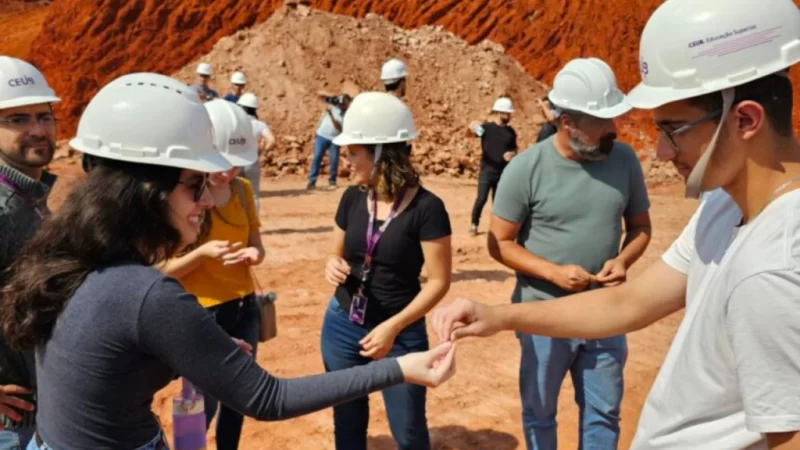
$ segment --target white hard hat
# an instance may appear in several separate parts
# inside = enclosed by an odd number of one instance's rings
[[[492,110],[494,112],[510,113],[514,113],[514,110],[511,99],[506,97],[500,97],[494,102]]]
[[[135,163],[169,166],[206,172],[217,172],[231,169],[231,165],[220,153],[215,146],[213,128],[209,115],[195,90],[175,79],[157,73],[134,73],[119,77],[102,88],[91,100],[81,116],[76,135],[68,144],[76,150],[99,157]]]
[[[630,92],[627,101],[636,108],[653,109],[668,103],[716,92],[721,94],[723,107],[717,130],[686,180],[686,197],[699,198],[705,173],[718,142],[722,128],[735,98],[735,87],[785,70],[800,60],[800,9],[790,0],[706,0],[700,3],[693,0],[668,0],[655,11],[644,28],[640,43],[640,71],[643,81]]]
[[[212,72],[211,69],[211,65],[208,63],[199,63],[196,69],[196,73],[199,75],[207,76],[211,76]]]
[[[382,92],[364,92],[355,97],[344,115],[341,133],[333,141],[337,146],[360,145],[376,145],[409,141],[417,136],[413,118],[410,110],[403,101],[393,95]]]
[[[238,100],[237,104],[241,106],[246,107],[257,109],[258,107],[258,100],[255,94],[250,92],[246,92]]]
[[[578,58],[567,63],[557,74],[553,83],[553,88],[547,97],[556,108],[579,112],[595,117],[607,119],[619,117],[633,109],[625,101],[625,95],[619,90],[613,73],[607,64],[594,58]]]
[[[381,76],[381,80],[386,84],[393,84],[408,76],[408,73],[406,65],[398,59],[391,59],[382,65]]]
[[[252,122],[249,115],[240,107],[233,103],[223,99],[214,99],[203,104],[207,110],[214,128],[214,135],[217,149],[234,167],[241,167],[249,165],[258,160],[258,146],[252,130]]]
[[[668,103],[719,91],[746,83],[786,69],[800,60],[800,14],[796,5],[790,0],[668,0],[654,12],[648,21],[641,36],[639,57],[642,82],[628,94],[628,102],[636,108],[652,109]]]
[[[28,62],[8,56],[0,56],[0,109],[5,109],[28,105],[59,102],[60,98],[56,97],[54,91],[50,88],[41,72]]]
[[[246,78],[243,72],[239,71],[235,71],[231,76],[230,80],[232,84],[239,85],[245,85],[246,83]]]

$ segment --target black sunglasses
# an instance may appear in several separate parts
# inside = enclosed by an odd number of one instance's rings
[[[186,182],[180,180],[178,183],[186,186],[193,191],[193,202],[199,202],[201,198],[207,187],[208,181],[208,175],[206,174],[199,179]]]

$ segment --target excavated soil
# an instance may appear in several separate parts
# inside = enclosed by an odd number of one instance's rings
[[[49,1],[35,0],[5,0],[0,2],[0,27],[3,31],[0,35],[0,54],[25,59],[29,58],[29,53],[32,42],[40,32],[47,17]]]
[[[320,0],[310,2],[314,8],[361,18],[361,22],[286,9],[262,26],[282,4],[282,0],[105,0],[96,1],[58,0],[47,8],[6,1],[0,9],[0,23],[5,31],[0,38],[0,53],[28,57],[43,70],[65,102],[59,107],[62,137],[73,134],[82,107],[100,86],[125,72],[154,71],[188,77],[193,64],[204,55],[243,67],[262,96],[264,116],[281,135],[281,151],[268,156],[266,174],[284,174],[262,182],[262,233],[269,256],[257,272],[261,284],[277,291],[280,337],[259,347],[258,363],[280,377],[289,377],[322,372],[318,337],[324,309],[332,291],[323,278],[323,268],[332,233],[334,211],[342,191],[306,191],[300,174],[320,105],[310,98],[316,89],[337,87],[346,78],[352,78],[364,88],[375,88],[378,64],[390,54],[406,58],[412,69],[410,102],[423,131],[419,146],[432,148],[418,162],[431,172],[470,174],[469,165],[459,162],[469,151],[453,131],[485,110],[491,97],[507,89],[519,106],[516,125],[526,143],[535,131],[537,116],[529,103],[542,89],[494,45],[481,43],[487,38],[505,49],[532,78],[547,84],[566,60],[578,56],[599,56],[613,66],[625,90],[637,83],[637,40],[647,17],[661,1],[623,2],[548,0]],[[504,450],[524,448],[517,388],[518,345],[512,334],[505,333],[489,339],[464,341],[458,352],[459,373],[447,384],[429,393],[428,416],[435,449]],[[462,177],[425,177],[426,186],[444,199],[454,227],[454,278],[445,302],[462,295],[495,304],[507,302],[513,286],[513,274],[493,261],[485,250],[485,233],[473,238],[466,234],[476,182]],[[630,336],[620,448],[629,447],[642,404],[681,318],[679,313]],[[241,449],[333,449],[331,410],[279,423],[245,422]],[[696,203],[679,197],[681,186],[651,186],[674,180],[672,169],[646,162],[651,189],[654,238],[642,260],[632,269],[632,277],[664,251],[686,222]],[[570,379],[566,379],[559,404],[559,443],[562,448],[577,448],[577,415]],[[380,395],[371,396],[370,449],[393,449]],[[80,168],[62,149],[53,168],[61,177],[50,201],[56,208],[79,177]],[[648,117],[638,114],[623,123],[623,136],[646,153],[652,128],[643,126]],[[167,427],[171,424],[169,398],[178,392],[175,383],[157,395],[153,407]],[[431,25],[421,30],[399,31],[367,14],[374,13],[407,30]],[[224,90],[227,68],[217,67],[217,87]],[[445,32],[449,32],[478,47],[466,47]]]
[[[143,70],[173,73],[200,55],[209,51],[218,40],[239,30],[264,21],[283,4],[282,0],[107,0],[96,2],[58,0],[49,9],[48,24],[34,43],[32,58],[45,72],[56,88],[67,100],[62,107],[66,121],[63,132],[72,133],[81,110],[99,86],[124,73]],[[578,56],[598,56],[608,61],[615,70],[623,88],[630,89],[638,80],[638,37],[647,19],[662,0],[646,0],[638,2],[609,2],[601,0],[522,0],[514,2],[503,0],[317,0],[309,2],[314,8],[357,17],[375,13],[406,29],[438,24],[473,44],[488,38],[501,45],[534,77],[548,83],[565,61]],[[645,115],[635,114],[630,121],[638,127],[646,123]]]
[[[379,78],[380,65],[393,55],[402,57],[413,75],[406,100],[414,114],[420,136],[414,143],[413,159],[424,173],[458,176],[472,175],[477,168],[480,154],[479,140],[466,136],[466,126],[470,121],[484,119],[497,96],[508,95],[513,99],[516,111],[512,123],[518,131],[520,148],[525,148],[535,141],[538,125],[544,120],[534,100],[546,94],[546,88],[529,76],[517,62],[503,53],[503,48],[486,40],[476,46],[469,46],[461,39],[439,27],[427,26],[407,32],[372,13],[362,20],[303,8],[298,10],[282,8],[264,23],[221,39],[208,54],[199,56],[176,74],[179,79],[192,84],[197,61],[210,62],[216,73],[211,85],[221,93],[228,89],[228,76],[234,70],[243,70],[248,76],[248,89],[260,96],[259,114],[279,138],[279,145],[262,160],[266,176],[306,172],[310,165],[314,132],[325,106],[316,95],[320,90],[339,95],[345,82],[363,90],[383,90]]]
[[[319,348],[321,321],[333,289],[324,281],[323,271],[333,229],[333,216],[342,191],[305,191],[302,178],[289,176],[276,181],[262,182],[261,202],[262,236],[269,255],[257,271],[260,284],[278,293],[279,337],[259,347],[257,359],[260,365],[279,377],[293,377],[323,372]],[[524,448],[517,381],[519,350],[514,334],[503,333],[491,338],[463,341],[458,351],[458,372],[450,382],[429,392],[428,417],[435,450],[508,450]],[[507,303],[513,287],[513,274],[489,258],[485,246],[486,234],[471,238],[467,233],[471,204],[477,187],[473,181],[438,178],[425,178],[424,184],[444,200],[453,225],[454,266],[453,285],[444,302],[463,296],[494,304]],[[629,447],[644,399],[660,366],[681,316],[677,314],[629,336],[629,356],[625,372],[625,393],[622,411],[622,436],[619,448]],[[288,421],[267,423],[246,419],[242,435],[241,450],[333,449],[332,411],[326,410]],[[645,255],[632,269],[633,277],[662,253],[677,235],[696,206],[696,202],[675,197],[676,187],[651,189],[654,237]],[[577,448],[577,409],[574,404],[572,385],[567,377],[559,403],[559,448]],[[394,448],[380,394],[371,395],[370,450],[388,450]],[[56,163],[53,168],[61,175],[50,204],[57,208],[72,184],[80,179],[80,167],[65,159]],[[153,408],[171,433],[171,398],[178,393],[179,386],[174,383],[157,395]],[[487,205],[482,223],[487,223],[489,211]],[[216,448],[212,436],[210,449]]]

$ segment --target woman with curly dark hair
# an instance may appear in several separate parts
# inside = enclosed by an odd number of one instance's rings
[[[436,385],[452,374],[453,346],[444,344],[431,351],[378,362],[355,369],[293,379],[278,379],[263,370],[246,351],[248,345],[234,342],[203,307],[178,282],[152,267],[175,255],[198,238],[202,213],[214,203],[206,187],[207,173],[228,170],[231,166],[215,148],[211,120],[197,94],[184,84],[163,75],[140,73],[122,76],[100,90],[83,112],[76,137],[69,142],[74,149],[93,155],[87,180],[76,188],[53,216],[47,219],[12,268],[11,280],[3,292],[2,326],[10,346],[21,349],[35,348],[39,405],[36,435],[28,449],[166,449],[162,430],[150,407],[155,393],[179,375],[228,406],[260,420],[277,420],[305,414],[405,382]]]
[[[343,193],[336,216],[333,254],[326,265],[326,279],[336,287],[334,299],[329,304],[322,327],[321,346],[326,370],[333,371],[366,364],[373,360],[429,349],[425,316],[449,291],[451,267],[451,228],[448,214],[442,200],[420,185],[419,177],[409,159],[409,141],[416,136],[413,119],[408,108],[400,99],[387,93],[370,92],[356,97],[344,117],[343,128],[335,143],[346,147],[346,155],[357,185],[349,188]],[[426,417],[426,391],[424,387],[406,384],[382,390],[391,431],[399,449],[425,450],[431,448]],[[335,438],[337,450],[366,450],[369,399],[365,396],[334,408]],[[422,288],[419,277],[424,263],[427,269],[427,282]]]

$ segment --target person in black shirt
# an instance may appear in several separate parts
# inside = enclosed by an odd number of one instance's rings
[[[409,160],[407,142],[416,136],[411,112],[401,100],[387,93],[369,92],[356,97],[344,118],[342,133],[335,140],[336,145],[346,146],[346,156],[358,185],[349,187],[343,194],[336,214],[333,250],[326,267],[326,279],[337,288],[324,316],[321,337],[321,350],[326,370],[342,370],[388,356],[396,356],[429,348],[425,314],[433,308],[449,290],[451,269],[451,227],[448,213],[442,200],[420,185],[419,177]],[[426,450],[431,448],[426,416],[426,388],[407,384],[382,390],[390,427],[399,450]],[[362,398],[334,407],[335,441],[337,450],[366,450],[369,415],[368,397]],[[368,245],[373,216],[377,244]],[[423,263],[427,268],[427,281],[423,288],[419,280]]]
[[[472,211],[470,234],[474,236],[477,232],[481,214],[488,199],[489,191],[491,191],[493,202],[498,183],[502,173],[507,164],[516,153],[518,148],[516,131],[509,125],[514,110],[511,100],[505,96],[495,100],[489,120],[481,124],[474,122],[467,128],[470,135],[480,136],[482,151],[479,176],[478,193]]]

